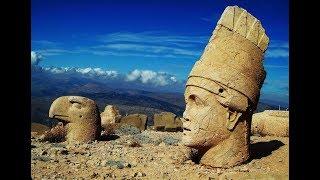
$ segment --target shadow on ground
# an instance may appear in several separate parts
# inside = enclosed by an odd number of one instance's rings
[[[254,159],[262,159],[260,158],[265,157],[271,155],[272,152],[278,149],[282,146],[284,145],[284,143],[280,141],[276,140],[270,140],[272,141],[264,142],[259,142],[251,144],[250,150],[251,154],[251,156],[250,161]]]
[[[108,141],[115,140],[119,138],[121,138],[117,135],[112,134],[108,135],[102,134],[99,138],[98,140],[101,141]]]

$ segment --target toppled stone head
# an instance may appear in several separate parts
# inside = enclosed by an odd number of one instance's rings
[[[195,64],[189,75],[186,85],[185,95],[186,107],[183,117],[184,134],[182,141],[186,146],[198,149],[198,154],[201,156],[200,163],[214,167],[221,167],[225,168],[234,166],[240,164],[249,158],[250,128],[252,113],[256,108],[259,98],[262,85],[266,75],[262,62],[264,54],[269,42],[264,30],[259,21],[245,10],[236,6],[228,6],[224,11],[200,59]]]
[[[69,142],[86,142],[91,141],[96,139],[100,136],[101,130],[101,123],[99,111],[96,103],[92,100],[85,97],[77,96],[63,96],[56,99],[52,104],[49,111],[49,117],[54,118],[63,123],[63,125],[66,130],[66,140]]]

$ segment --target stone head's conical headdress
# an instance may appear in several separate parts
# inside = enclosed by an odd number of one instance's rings
[[[229,89],[229,93],[233,94],[230,99],[239,97],[239,94],[249,100],[255,110],[260,94],[260,90],[265,79],[266,73],[263,67],[263,57],[269,43],[269,39],[265,33],[265,31],[259,20],[254,17],[245,10],[236,6],[228,6],[224,11],[200,59],[195,64],[188,77],[187,86],[195,86],[203,88],[209,91],[223,94],[228,92],[218,91],[216,90],[214,84],[217,83]]]

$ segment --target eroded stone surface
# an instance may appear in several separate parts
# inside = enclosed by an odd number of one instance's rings
[[[107,105],[104,110],[100,115],[101,119],[101,125],[105,130],[107,132],[111,132],[115,125],[113,124],[115,123],[119,123],[121,118],[121,115],[118,108],[116,106],[112,105]]]
[[[96,103],[92,100],[85,97],[77,96],[63,96],[56,99],[52,104],[49,111],[49,117],[54,118],[62,122],[67,132],[66,135],[66,139],[69,143],[72,142],[86,142],[91,141],[96,139],[100,136],[101,130],[101,123],[100,114]]]
[[[125,116],[121,118],[119,123],[122,124],[126,124],[134,126],[138,128],[142,131],[144,131],[146,128],[147,116],[143,114],[131,114],[127,116]]]
[[[174,113],[168,112],[161,112],[163,113],[155,114],[153,119],[154,123],[154,127],[152,127],[156,130],[165,131],[181,131],[182,129],[182,122],[180,118],[176,115]]]
[[[250,155],[249,148],[250,125],[253,111],[256,109],[260,94],[260,90],[265,79],[266,73],[263,67],[263,57],[269,41],[259,20],[254,17],[245,10],[236,6],[228,6],[223,13],[200,59],[195,64],[189,75],[185,91],[186,109],[183,116],[184,135],[182,139],[185,145],[192,148],[198,149],[200,158],[200,163],[214,167],[219,167],[228,168],[242,163],[249,159]]]
[[[106,124],[110,123],[114,123],[119,122],[119,120],[121,117],[121,115],[118,108],[116,106],[112,105],[107,105],[102,113],[100,114],[101,118],[101,125],[104,126]]]
[[[267,111],[253,114],[252,121],[251,129],[251,133],[263,136],[269,135],[267,136],[277,136],[288,137],[289,135],[289,111],[265,110]]]

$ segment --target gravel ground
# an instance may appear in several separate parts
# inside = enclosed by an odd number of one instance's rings
[[[269,136],[263,137],[255,136],[251,136],[252,157],[249,161],[242,165],[227,169],[206,167],[195,163],[191,160],[190,149],[180,144],[182,132],[158,132],[150,130],[146,130],[141,133],[123,133],[106,137],[101,140],[83,144],[69,145],[65,143],[58,143],[40,142],[37,137],[32,137],[31,162],[32,178],[35,179],[189,179],[288,179],[289,143],[289,138],[285,137],[273,137]]]

